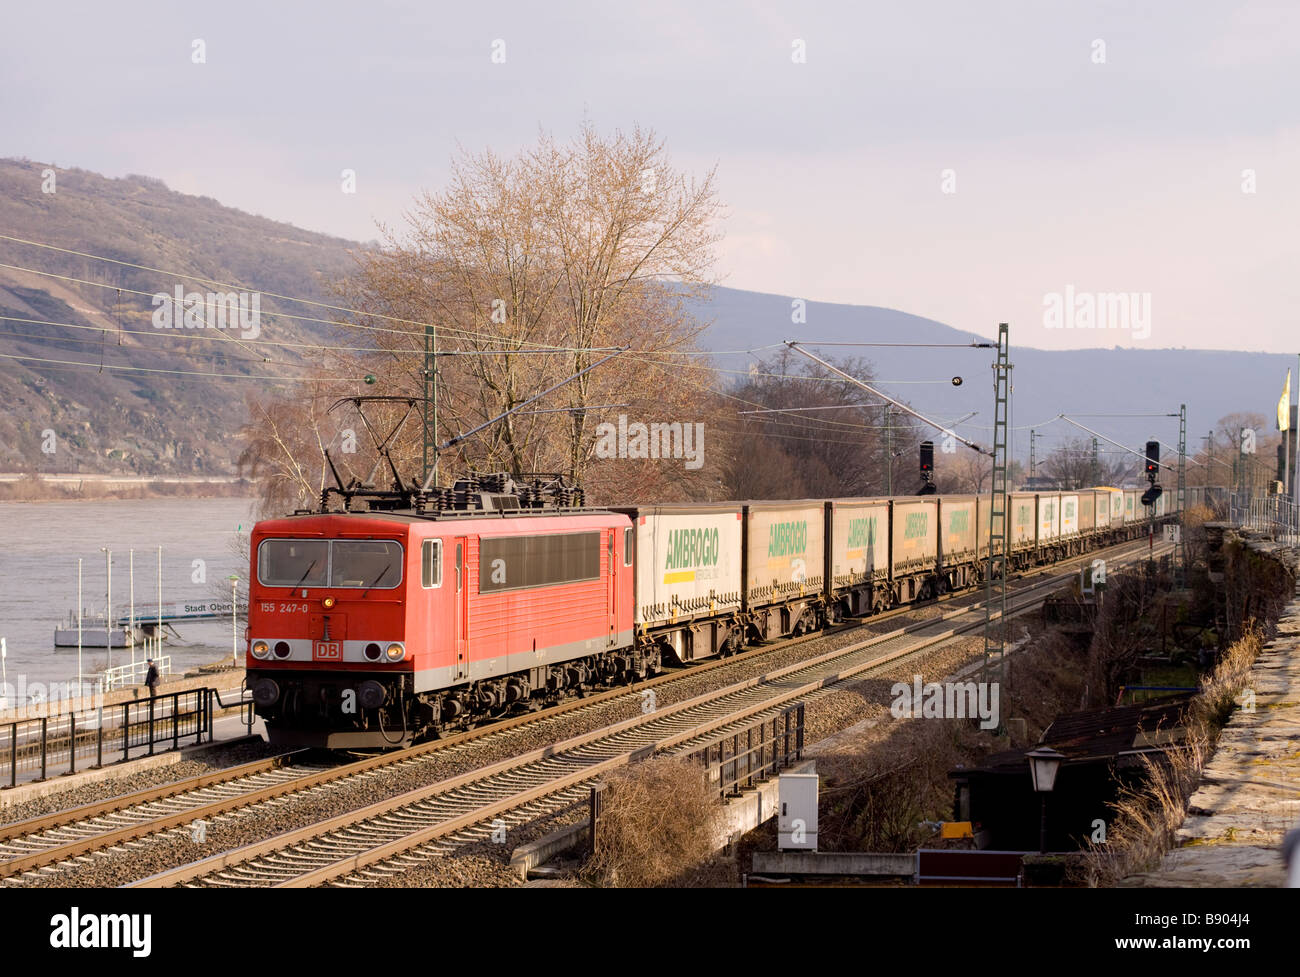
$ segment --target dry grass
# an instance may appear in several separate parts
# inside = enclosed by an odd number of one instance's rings
[[[708,785],[703,768],[672,757],[660,757],[620,769],[607,777],[603,811],[599,823],[596,851],[583,872],[594,884],[634,888],[664,886],[712,857],[722,810],[715,791]]]
[[[1053,629],[1039,636],[1025,649],[1008,659],[1008,687],[1006,697],[1001,704],[1003,717],[1025,719],[1025,735],[1022,740],[1016,728],[1017,738],[1012,745],[1018,747],[1036,743],[1044,730],[1060,715],[1086,708],[1089,692],[1084,664],[1085,658],[1072,641]]]
[[[1114,816],[1104,844],[1093,845],[1077,880],[1093,886],[1110,886],[1127,876],[1154,867],[1175,842],[1176,834],[1186,815],[1189,799],[1199,784],[1202,771],[1220,731],[1249,676],[1251,667],[1264,643],[1260,630],[1253,628],[1225,652],[1192,701],[1185,718],[1186,737],[1182,746],[1154,760],[1144,757],[1144,780],[1140,787],[1123,790],[1114,807]]]

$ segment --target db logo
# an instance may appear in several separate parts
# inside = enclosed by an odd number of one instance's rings
[[[316,641],[314,644],[313,655],[314,660],[342,660],[342,642],[336,641]]]

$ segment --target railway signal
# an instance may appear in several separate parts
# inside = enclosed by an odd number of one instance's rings
[[[1154,440],[1146,442],[1146,458],[1145,471],[1149,481],[1154,483],[1158,474],[1159,462],[1159,442]]]
[[[1145,448],[1146,459],[1145,470],[1150,486],[1141,497],[1141,503],[1145,506],[1154,506],[1163,490],[1157,483],[1159,464],[1159,441],[1152,440],[1147,442]]]
[[[923,495],[935,494],[937,490],[934,481],[934,442],[927,440],[920,443],[920,472],[923,482],[922,486],[917,495]]]

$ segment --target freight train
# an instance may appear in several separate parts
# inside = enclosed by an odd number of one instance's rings
[[[331,748],[393,748],[447,730],[550,704],[569,694],[649,677],[668,665],[733,654],[747,644],[794,635],[975,585],[984,579],[989,557],[990,498],[969,496],[824,499],[589,508],[551,502],[539,488],[499,476],[485,492],[477,480],[460,484],[435,507],[385,505],[369,511],[305,512],[257,523],[253,531],[246,680],[272,744]],[[1135,489],[1099,488],[1068,492],[1016,492],[1009,494],[1009,544],[1005,560],[995,531],[995,566],[1019,571],[1143,535],[1151,525],[1174,518],[1163,495],[1149,512]]]

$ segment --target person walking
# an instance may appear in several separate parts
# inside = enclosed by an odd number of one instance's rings
[[[149,689],[151,699],[157,695],[157,689],[159,682],[159,673],[156,665],[153,659],[147,659],[148,669],[145,683]]]

